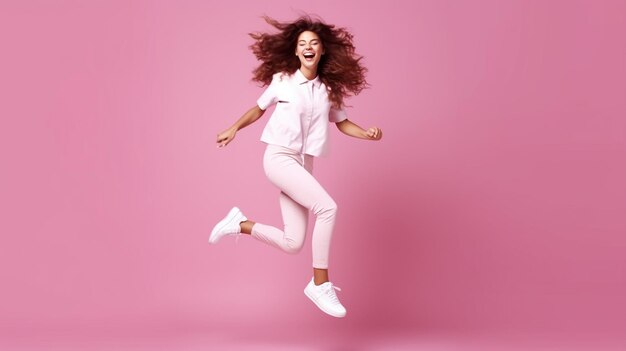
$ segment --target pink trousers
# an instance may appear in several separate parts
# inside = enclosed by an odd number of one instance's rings
[[[252,229],[252,236],[257,239],[280,249],[288,253],[296,253],[300,251],[305,241],[309,211],[313,212],[316,218],[312,239],[313,268],[328,269],[328,261],[331,239],[337,211],[337,205],[324,189],[312,175],[314,156],[304,155],[284,147],[272,145],[267,145],[263,160],[265,173],[270,181],[281,190],[279,199],[284,225],[284,230],[257,222]]]

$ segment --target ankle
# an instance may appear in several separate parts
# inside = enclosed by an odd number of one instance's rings
[[[320,285],[324,283],[329,282],[329,278],[328,269],[326,268],[315,268],[314,266],[313,271],[313,276],[314,284],[316,285]]]
[[[246,234],[251,235],[252,231],[252,227],[253,227],[255,223],[251,221],[247,220],[245,221],[240,223],[241,234]]]
[[[323,284],[327,282],[329,282],[329,280],[328,276],[321,275],[323,276],[314,276],[313,281],[316,286],[322,285]]]

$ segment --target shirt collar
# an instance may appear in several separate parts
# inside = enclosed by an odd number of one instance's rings
[[[315,87],[319,88],[321,85],[321,81],[319,77],[319,73],[313,80],[308,80],[300,70],[301,69],[298,69],[295,74],[295,78],[297,83],[301,85],[302,84],[309,82]]]

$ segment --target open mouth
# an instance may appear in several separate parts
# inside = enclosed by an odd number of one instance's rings
[[[303,53],[303,57],[308,61],[312,60],[315,56],[315,54],[310,52],[305,52],[307,53]]]

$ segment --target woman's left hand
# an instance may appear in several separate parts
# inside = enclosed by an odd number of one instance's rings
[[[382,137],[382,131],[380,128],[374,127],[370,127],[366,132],[366,137],[371,140],[380,140]]]

